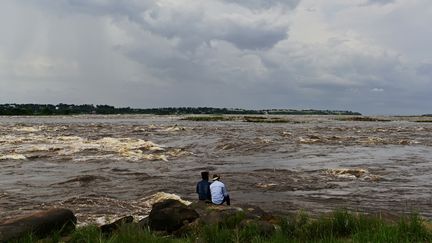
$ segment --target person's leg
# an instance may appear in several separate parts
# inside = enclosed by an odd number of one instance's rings
[[[223,200],[222,205],[225,201],[229,207],[230,205],[230,199],[229,195],[227,196],[225,196]]]

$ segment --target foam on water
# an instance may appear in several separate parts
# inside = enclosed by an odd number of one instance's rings
[[[24,132],[28,132],[32,133],[33,132],[37,132],[41,131],[44,127],[45,126],[38,126],[34,127],[14,127],[13,130],[15,131]]]
[[[167,132],[171,132],[182,131],[186,130],[186,128],[177,126],[178,125],[174,125],[174,126],[162,129],[159,131]]]
[[[21,154],[8,154],[4,155],[0,155],[0,160],[25,160],[27,159],[26,156],[25,156]]]
[[[73,156],[77,155],[82,161],[86,156],[78,156],[78,154],[85,151],[94,151],[98,153],[110,154],[117,157],[117,159],[125,159],[133,161],[146,160],[157,160],[168,161],[168,156],[175,157],[191,154],[178,148],[166,150],[164,147],[153,142],[134,138],[123,138],[105,137],[98,139],[89,139],[77,136],[51,136],[31,133],[25,136],[19,135],[6,135],[0,136],[0,144],[4,145],[0,150],[3,154],[8,151],[21,154],[18,156],[12,154],[3,156],[2,159],[24,159],[28,154],[31,158],[32,153],[45,152],[47,156],[53,157],[57,155],[62,156]]]
[[[163,192],[158,192],[147,197],[142,198],[126,202],[124,201],[111,198],[101,197],[94,198],[86,197],[79,197],[68,199],[59,203],[59,206],[70,208],[74,210],[78,219],[78,226],[82,226],[92,224],[101,225],[110,223],[121,217],[132,215],[138,220],[145,218],[149,214],[153,204],[164,200],[171,199],[176,200],[186,205],[190,205],[192,202],[182,199],[179,195]],[[88,210],[93,208],[96,205],[100,205],[98,212],[89,212]]]
[[[339,168],[337,169],[328,169],[324,170],[325,174],[335,177],[339,178],[355,180],[356,179],[368,180],[377,181],[381,178],[380,177],[372,174],[366,169],[358,168]]]

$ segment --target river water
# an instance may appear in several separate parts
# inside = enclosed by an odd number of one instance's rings
[[[100,222],[102,217],[106,220],[129,214],[143,216],[148,213],[150,203],[158,192],[172,193],[191,201],[196,200],[195,185],[200,178],[200,172],[204,170],[219,174],[229,190],[233,205],[246,203],[253,204],[274,212],[289,213],[304,209],[313,214],[324,212],[338,208],[346,208],[354,211],[397,214],[417,211],[427,218],[432,218],[432,149],[432,123],[415,121],[421,118],[397,117],[385,117],[389,122],[342,121],[334,116],[280,116],[290,123],[257,123],[237,121],[199,122],[182,120],[182,116],[158,116],[136,115],[109,116],[90,115],[86,116],[44,117],[0,117],[0,221],[38,209],[53,207],[66,207],[75,211],[80,223]]]

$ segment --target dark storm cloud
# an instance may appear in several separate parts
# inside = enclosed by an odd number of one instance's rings
[[[271,29],[261,28],[258,26],[237,26],[233,25],[233,28],[221,38],[232,43],[241,49],[264,49],[272,47],[280,41],[287,38],[287,30],[284,28],[277,28]]]
[[[158,6],[155,6],[142,13],[143,17],[140,23],[144,29],[150,29],[153,33],[170,38],[178,38],[183,47],[196,47],[203,43],[207,43],[212,40],[224,40],[232,43],[241,49],[265,49],[270,48],[280,41],[287,37],[287,26],[275,26],[268,20],[261,16],[255,15],[251,12],[243,10],[248,16],[238,16],[238,14],[232,14],[228,13],[224,16],[213,15],[211,10],[203,12],[201,8],[193,9],[189,9],[186,13],[173,8],[169,9]]]
[[[122,1],[68,0],[62,1],[51,6],[52,1],[44,0],[47,9],[54,8],[66,12],[84,13],[94,15],[105,15],[117,17],[124,17],[140,25],[142,29],[151,31],[155,34],[169,38],[178,38],[184,48],[190,49],[214,39],[224,40],[232,43],[242,49],[263,49],[270,48],[277,43],[287,37],[287,26],[275,26],[269,21],[263,18],[254,20],[254,15],[246,10],[242,11],[250,14],[249,18],[237,19],[234,14],[223,17],[212,16],[211,10],[202,12],[202,7],[198,8],[190,8],[182,6],[179,10],[176,6],[163,6],[159,5],[154,1]],[[238,1],[241,6],[269,7],[277,4],[285,7],[294,8],[300,1]]]

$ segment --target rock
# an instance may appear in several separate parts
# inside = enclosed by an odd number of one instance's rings
[[[265,220],[269,219],[273,217],[272,215],[266,212],[258,206],[246,204],[243,204],[239,206],[244,209],[246,217],[246,218],[251,219],[260,219]]]
[[[170,233],[179,229],[183,226],[193,221],[199,217],[199,214],[195,210],[176,200],[169,199],[154,204],[151,211],[149,215],[149,223],[150,229],[160,231],[166,231]]]
[[[196,220],[188,224],[183,225],[181,228],[173,232],[173,236],[174,235],[178,237],[182,237],[186,236],[191,232],[198,232],[198,231],[200,228],[200,223],[199,219],[196,219]]]
[[[127,216],[117,220],[112,223],[100,226],[101,232],[105,234],[110,234],[114,231],[118,229],[121,225],[125,224],[129,224],[133,222],[134,218],[131,216]]]
[[[0,225],[0,242],[8,241],[21,238],[28,234],[32,233],[36,237],[42,238],[47,236],[53,232],[67,233],[75,229],[75,227],[77,220],[75,216],[71,210],[65,209],[52,209],[48,210],[42,211],[33,214],[29,216],[27,216],[14,220],[7,221]]]
[[[191,202],[181,199],[178,195],[169,193],[161,192],[159,192],[147,198],[142,199],[142,200],[147,202],[145,203],[149,206],[155,205],[154,204],[165,200],[172,199],[180,202],[185,205],[190,205],[191,203]]]
[[[209,206],[208,205],[207,210],[199,212],[201,213],[200,217],[200,221],[205,224],[213,224],[230,223],[228,224],[234,223],[239,217],[243,219],[245,215],[244,214],[244,210],[241,208],[237,207],[233,207],[227,206],[220,205],[216,206]],[[228,222],[228,221],[232,221],[233,222]]]
[[[223,222],[224,218],[224,214],[215,211],[211,211],[205,215],[201,216],[200,219],[203,223],[208,225],[213,224],[218,224],[222,222]]]
[[[245,227],[255,227],[259,234],[265,236],[269,236],[273,234],[275,230],[275,226],[272,224],[268,222],[259,220],[245,219],[240,223],[240,227],[244,228]]]
[[[139,227],[145,229],[143,228],[148,228],[149,226],[149,218],[148,216],[144,218],[139,221],[138,224]]]

